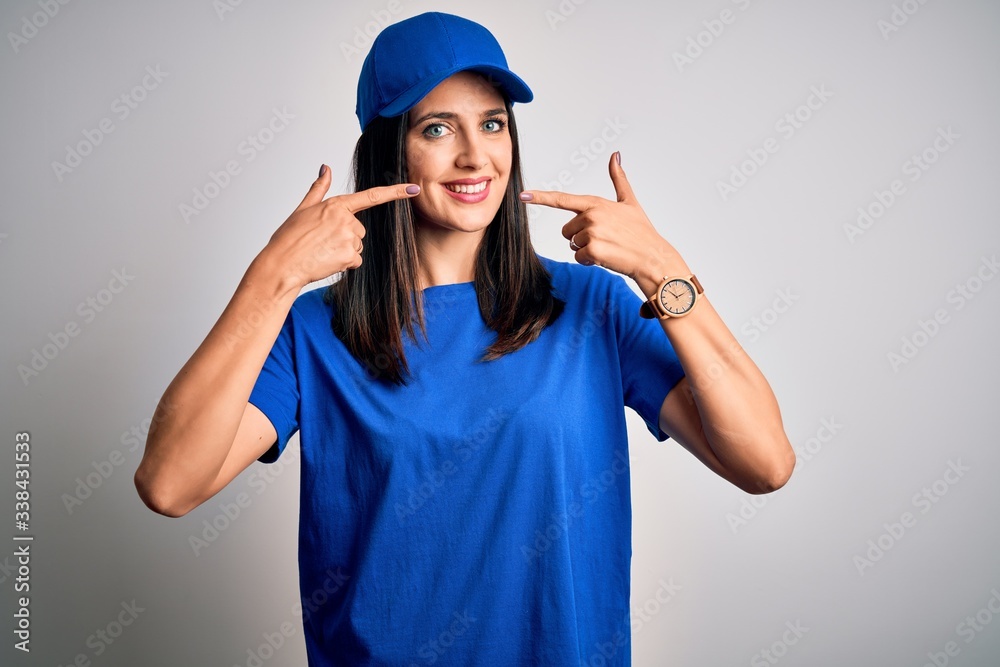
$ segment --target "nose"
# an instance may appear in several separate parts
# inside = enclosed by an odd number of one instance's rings
[[[482,169],[488,162],[488,158],[486,149],[483,138],[479,136],[475,133],[463,132],[463,138],[460,140],[456,157],[456,166],[476,170]]]

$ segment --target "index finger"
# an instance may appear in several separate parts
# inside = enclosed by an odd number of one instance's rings
[[[375,187],[353,193],[344,194],[334,198],[346,206],[349,211],[353,213],[392,201],[413,197],[420,193],[420,187],[414,184],[403,184]]]
[[[521,195],[522,200],[529,204],[538,204],[554,208],[572,211],[578,214],[595,207],[606,200],[596,196],[588,195],[578,195],[557,191],[526,190]]]

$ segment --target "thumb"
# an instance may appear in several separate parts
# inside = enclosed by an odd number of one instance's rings
[[[322,202],[331,185],[331,180],[330,169],[322,163],[318,178],[314,181],[309,190],[297,208],[296,211],[309,207]]]
[[[610,175],[614,185],[618,202],[634,202],[634,194],[620,163],[620,151],[616,151],[611,157],[609,167]]]

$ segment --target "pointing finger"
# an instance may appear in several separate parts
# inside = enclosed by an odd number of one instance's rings
[[[361,191],[340,196],[336,198],[345,205],[349,211],[353,213],[395,200],[410,198],[420,193],[420,187],[414,184],[398,184],[396,185],[375,187]]]
[[[578,214],[595,207],[605,200],[599,197],[588,195],[577,195],[555,191],[528,190],[521,193],[520,198],[527,203],[540,205],[572,211]]]

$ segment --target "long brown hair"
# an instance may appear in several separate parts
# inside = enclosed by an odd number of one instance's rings
[[[365,249],[361,266],[345,272],[343,278],[328,287],[323,299],[336,307],[331,323],[334,333],[365,366],[371,378],[384,379],[402,385],[409,370],[403,349],[402,333],[404,329],[416,343],[415,320],[427,340],[422,295],[417,289],[417,255],[412,204],[408,198],[365,209],[356,215],[366,228]],[[526,205],[519,198],[523,183],[516,126],[509,98],[503,94],[512,144],[512,161],[509,181],[497,214],[488,226],[477,252],[474,283],[483,320],[498,335],[479,361],[486,362],[515,351],[535,340],[562,312],[566,303],[552,293],[551,277],[534,252],[530,240]],[[405,152],[408,117],[404,114],[389,118],[378,116],[370,122],[357,142],[353,157],[354,191],[409,181]]]

